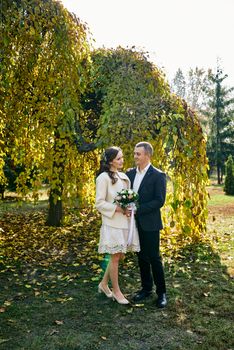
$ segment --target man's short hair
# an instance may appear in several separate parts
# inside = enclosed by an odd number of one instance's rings
[[[146,153],[151,157],[153,154],[153,149],[152,145],[148,142],[141,142],[137,143],[135,147],[143,147]]]

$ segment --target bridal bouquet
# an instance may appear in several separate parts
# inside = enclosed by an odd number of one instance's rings
[[[121,208],[125,209],[128,207],[133,207],[133,205],[134,203],[137,208],[137,202],[139,197],[138,193],[135,192],[131,189],[124,189],[119,192],[117,192],[117,195],[115,199],[114,198],[114,203],[119,205]]]
[[[117,195],[115,199],[114,198],[114,203],[119,205],[121,208],[125,209],[127,208],[131,210],[131,216],[130,221],[128,238],[127,245],[130,247],[133,241],[134,227],[135,227],[134,220],[134,213],[137,209],[139,194],[130,189],[124,189],[119,192],[117,192]]]

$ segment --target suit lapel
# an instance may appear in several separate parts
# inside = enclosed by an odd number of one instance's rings
[[[151,164],[150,166],[142,180],[140,186],[138,190],[138,192],[139,194],[141,190],[144,185],[147,181],[149,177],[153,171],[153,168]]]
[[[133,186],[134,181],[136,174],[136,168],[134,168],[131,172],[130,171],[128,175],[131,182],[131,189]]]

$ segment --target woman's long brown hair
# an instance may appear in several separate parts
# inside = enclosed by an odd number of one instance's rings
[[[110,170],[111,166],[110,162],[114,160],[115,159],[117,155],[121,150],[119,147],[113,146],[108,148],[103,152],[102,158],[100,162],[100,167],[97,173],[97,176],[101,174],[103,172],[107,172],[110,178],[111,178],[112,184],[114,184],[116,183],[118,179],[115,177],[115,173],[114,172]]]

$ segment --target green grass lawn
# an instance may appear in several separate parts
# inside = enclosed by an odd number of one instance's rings
[[[5,240],[2,233],[1,237],[3,244],[8,244],[10,256],[15,257],[14,240],[20,240],[18,246],[20,259],[15,260],[2,258],[0,278],[0,349],[9,350],[105,350],[152,350],[156,349],[171,350],[234,350],[233,323],[234,310],[233,283],[233,255],[234,221],[232,213],[233,198],[223,201],[221,193],[217,193],[212,190],[209,205],[209,217],[208,228],[214,244],[202,243],[187,247],[180,252],[180,259],[174,260],[164,257],[169,303],[166,309],[158,310],[155,305],[155,296],[149,297],[144,304],[126,306],[120,305],[97,293],[98,281],[102,273],[101,268],[106,263],[97,255],[97,240],[100,222],[93,218],[88,217],[75,224],[71,222],[61,229],[47,231],[42,228],[38,237],[37,227],[42,227],[41,215],[43,215],[44,203],[40,208],[42,214],[38,215],[38,209],[32,206],[28,206],[28,216],[24,217],[23,211],[19,212],[20,220],[17,216],[18,208],[1,207],[2,223],[9,226],[9,219],[13,228]],[[140,286],[139,273],[135,254],[128,254],[120,269],[120,284],[129,299]],[[23,221],[29,218],[30,236],[23,235]],[[53,249],[48,250],[48,241],[53,241]],[[36,242],[41,240],[43,241],[39,249]],[[26,242],[32,242],[28,247]],[[60,255],[58,260],[58,250]]]
[[[234,196],[226,195],[223,191],[222,187],[212,186],[209,187],[210,191],[209,206],[217,205],[230,204],[230,203],[234,204]]]

